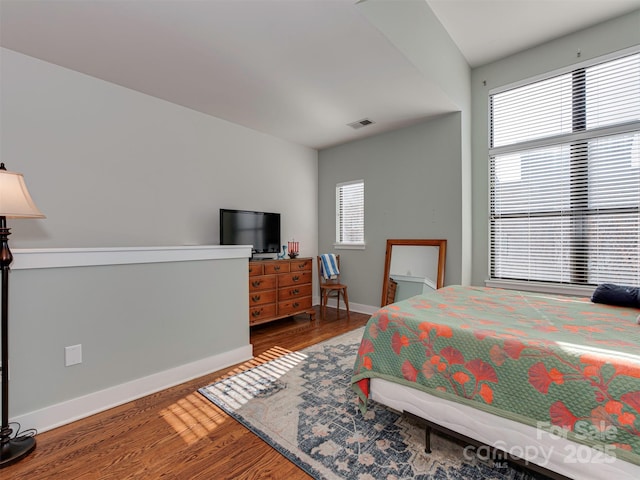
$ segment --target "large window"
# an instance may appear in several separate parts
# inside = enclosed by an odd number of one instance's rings
[[[336,186],[336,244],[346,246],[360,246],[364,245],[364,180],[360,180],[349,182],[341,183]]]
[[[594,285],[605,282],[639,285],[640,277],[640,54],[632,53],[616,59],[577,67],[571,71],[490,94],[490,264],[492,278],[578,285]]]

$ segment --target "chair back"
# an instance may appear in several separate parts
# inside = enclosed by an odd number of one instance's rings
[[[317,256],[318,271],[319,281],[319,285],[330,284],[340,284],[340,274],[341,270],[340,265],[340,256],[339,254],[335,256],[336,258],[336,262],[339,272],[336,278],[332,279],[326,279],[323,275],[323,271],[322,260],[320,256]]]

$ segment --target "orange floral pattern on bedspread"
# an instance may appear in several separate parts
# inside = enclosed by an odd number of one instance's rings
[[[591,303],[588,299],[544,295],[485,288],[452,286],[387,306],[376,313],[367,323],[355,363],[352,386],[360,398],[363,412],[369,395],[369,379],[375,377],[387,379],[525,423],[547,429],[562,427],[570,439],[599,448],[640,465],[640,326],[636,324],[637,310]]]

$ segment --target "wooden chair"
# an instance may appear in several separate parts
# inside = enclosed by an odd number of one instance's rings
[[[340,274],[334,279],[325,279],[322,273],[323,271],[321,256],[317,256],[319,282],[321,297],[321,319],[325,319],[325,312],[329,297],[336,297],[336,306],[338,318],[340,318],[340,308],[339,310],[340,295],[342,294],[347,313],[347,319],[350,319],[350,313],[348,300],[347,287],[346,285],[340,282]],[[336,261],[339,272],[340,270],[340,255],[336,255]]]

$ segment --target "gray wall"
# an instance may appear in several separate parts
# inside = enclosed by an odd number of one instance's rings
[[[461,143],[461,114],[452,113],[417,125],[325,150],[319,152],[319,248],[321,253],[340,253],[342,280],[348,285],[350,302],[377,307],[380,302],[386,243],[387,238],[402,238],[447,239],[448,245],[445,284],[455,284],[461,281],[462,218]],[[333,246],[335,239],[335,187],[337,183],[364,178],[365,188],[365,250],[336,250]]]
[[[629,47],[640,45],[640,9],[630,14],[562,38],[473,70],[471,79],[473,103],[472,107],[473,205],[473,265],[472,284],[482,285],[489,275],[488,262],[488,120],[488,94],[491,89],[549,72]]]
[[[393,2],[385,0],[369,0],[359,5],[365,15],[405,56],[421,73],[425,79],[439,88],[450,105],[446,112],[460,112],[461,134],[459,140],[461,168],[460,172],[461,192],[461,249],[458,254],[461,260],[461,269],[458,283],[468,284],[471,278],[472,252],[472,203],[471,132],[471,101],[470,68],[466,60],[425,0],[404,0],[400,2]]]
[[[441,105],[447,104],[450,113],[415,126],[319,152],[319,251],[324,252],[334,251],[341,254],[343,279],[349,286],[351,303],[369,306],[380,305],[386,238],[445,238],[448,242],[447,264],[445,279],[446,284],[469,283],[471,276],[471,152],[470,133],[471,111],[470,69],[463,56],[424,0],[408,0],[401,2],[371,0],[359,4],[362,13],[441,93]],[[335,183],[361,178],[365,180],[365,250],[334,250],[335,232]]]
[[[10,335],[11,372],[10,411],[12,416],[21,415],[114,386],[248,345],[248,277],[245,259],[231,259],[167,263],[16,270],[11,271]],[[64,366],[64,347],[82,344],[82,363],[68,367]]]
[[[314,256],[317,251],[317,152],[159,99],[5,49],[0,49],[2,67],[0,116],[1,128],[0,157],[9,170],[23,173],[32,196],[47,218],[42,220],[10,220],[12,248],[99,247],[217,244],[219,207],[281,212],[283,243],[294,236],[300,243],[302,256]],[[13,271],[11,282],[11,416],[16,415],[145,376],[249,345],[246,260],[176,264]],[[81,343],[85,360],[80,366],[64,368],[64,347]]]
[[[575,63],[640,44],[640,15],[639,11],[548,43],[469,72],[455,47],[424,2],[412,1],[397,3],[371,0],[362,4],[363,12],[425,76],[441,87],[443,92],[457,108],[456,132],[443,124],[444,137],[428,134],[429,142],[414,133],[413,127],[323,151],[319,155],[319,251],[330,251],[335,237],[334,183],[365,178],[365,235],[368,248],[364,251],[340,250],[345,266],[345,282],[351,277],[350,293],[351,301],[366,305],[377,305],[379,301],[383,263],[385,238],[417,236],[424,238],[437,238],[431,231],[446,230],[442,235],[449,241],[446,278],[446,284],[458,283],[482,285],[488,274],[488,95],[490,89],[558,69]],[[436,188],[446,191],[445,217],[429,224],[428,233],[424,235],[425,223],[419,235],[411,233],[417,229],[412,216],[395,208],[396,217],[387,214],[389,208],[377,199],[394,195],[391,205],[401,204],[406,197],[409,203],[423,207],[425,203],[414,199],[422,195],[405,188],[395,188],[405,180],[414,183],[425,182],[423,189]],[[427,162],[445,169],[434,178],[432,167],[427,175],[415,167],[421,154]],[[438,122],[450,122],[452,117],[446,116],[418,126],[432,132],[438,131]],[[358,277],[348,273],[352,263],[356,269]],[[404,144],[395,140],[399,135],[408,138]],[[454,169],[458,177],[445,180]],[[408,27],[415,24],[431,27],[419,29]],[[383,162],[388,162],[389,168],[380,168]]]
[[[0,107],[2,138],[0,154],[8,169],[23,173],[32,196],[48,219],[12,222],[13,232],[11,244],[14,248],[134,246],[202,244],[217,244],[219,239],[218,208],[233,208],[281,212],[283,242],[294,236],[301,244],[301,255],[315,255],[317,239],[317,152],[159,99],[5,49],[0,49],[2,101]],[[295,182],[291,181],[291,172],[295,172]]]

